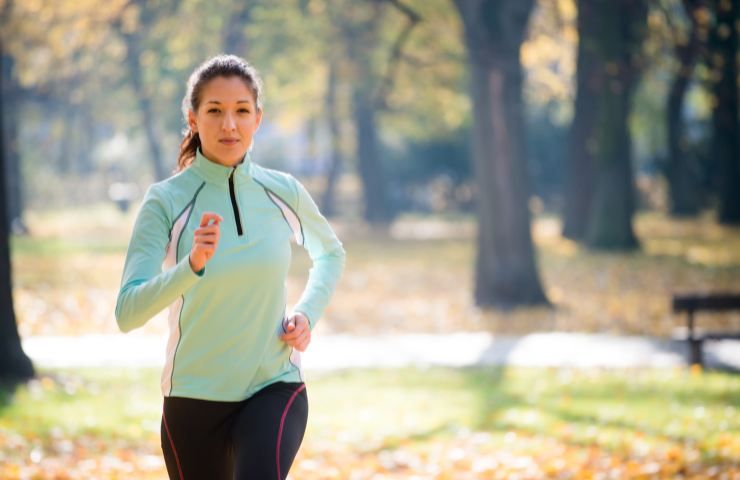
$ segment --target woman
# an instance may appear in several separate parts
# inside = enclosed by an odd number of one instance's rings
[[[344,266],[345,254],[341,244],[303,186],[293,176],[256,165],[250,158],[251,141],[262,120],[262,85],[255,68],[236,56],[219,55],[205,62],[190,75],[182,110],[188,127],[180,149],[177,174],[149,188],[135,223],[127,255],[116,310],[117,323],[124,333],[140,326],[168,305],[170,333],[161,384],[164,400],[160,437],[170,479],[285,479],[302,441],[309,407],[298,354],[309,346],[312,331],[331,297]],[[286,314],[286,278],[291,258],[290,237],[307,249],[313,263],[305,290],[291,314]]]

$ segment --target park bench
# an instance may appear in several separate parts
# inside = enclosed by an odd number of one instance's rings
[[[688,330],[687,339],[689,346],[689,358],[690,364],[703,365],[702,344],[707,340],[740,339],[740,332],[724,331],[713,332],[705,331],[697,332],[695,325],[695,313],[702,311],[721,312],[735,310],[740,310],[740,293],[721,292],[723,293],[686,293],[674,294],[672,304],[674,313],[686,313]]]

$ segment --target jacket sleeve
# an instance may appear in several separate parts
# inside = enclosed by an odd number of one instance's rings
[[[126,332],[144,325],[147,321],[178,298],[203,275],[203,271],[194,273],[189,262],[189,256],[186,256],[172,268],[163,272],[162,268],[170,233],[170,223],[164,201],[156,193],[156,186],[151,186],[147,192],[135,222],[125,261],[120,290],[117,299],[115,314],[120,331]]]
[[[346,254],[341,243],[305,188],[299,181],[293,179],[297,193],[297,207],[296,212],[300,220],[303,240],[302,245],[307,251],[312,261],[312,265],[304,291],[295,307],[294,311],[303,313],[309,320],[310,328],[313,329],[321,316],[329,301],[344,270]]]

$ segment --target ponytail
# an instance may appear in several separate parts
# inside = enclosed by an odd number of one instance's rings
[[[196,156],[196,152],[201,147],[201,143],[198,132],[194,133],[192,130],[188,129],[181,143],[176,172],[180,172],[186,168],[192,163]]]

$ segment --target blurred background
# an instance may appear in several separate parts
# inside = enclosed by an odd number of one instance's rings
[[[217,52],[239,54],[257,67],[265,81],[264,119],[255,139],[254,162],[294,174],[305,184],[347,248],[347,267],[334,299],[314,332],[315,348],[366,348],[366,363],[351,369],[342,356],[308,351],[312,417],[292,478],[384,479],[463,478],[740,478],[740,364],[722,364],[722,370],[685,367],[686,320],[670,308],[675,292],[702,293],[740,290],[740,132],[738,54],[740,2],[733,0],[125,0],[0,0],[0,84],[2,121],[0,189],[0,361],[0,478],[165,478],[159,443],[158,364],[168,326],[162,314],[126,337],[118,333],[113,312],[132,224],[147,186],[173,174],[184,123],[180,107],[189,73]],[[740,310],[697,316],[700,328],[738,334]],[[288,284],[290,305],[298,299],[311,263],[297,247]],[[411,343],[426,354],[389,366],[383,353]],[[583,339],[564,362],[549,361],[547,351]],[[602,345],[616,347],[610,361],[588,361]],[[525,346],[532,337],[545,342],[516,356],[504,346]],[[469,361],[460,360],[477,342],[484,348]],[[633,362],[635,351],[653,353]]]

